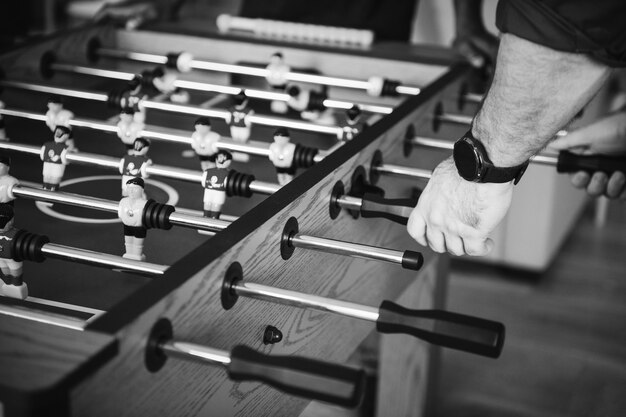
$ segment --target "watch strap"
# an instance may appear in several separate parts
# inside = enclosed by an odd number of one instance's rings
[[[528,166],[529,160],[520,165],[512,167],[496,167],[490,162],[486,163],[484,174],[479,181],[485,183],[505,183],[513,180],[516,185],[520,180]]]

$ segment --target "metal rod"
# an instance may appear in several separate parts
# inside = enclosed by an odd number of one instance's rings
[[[180,168],[158,165],[148,165],[146,168],[146,174],[190,182],[201,183],[202,173],[198,171]],[[67,152],[66,156],[67,162],[90,165],[119,170],[120,159],[95,154],[78,152]],[[12,150],[36,155],[40,155],[41,147],[10,142],[6,142],[0,141],[0,149]],[[255,193],[266,195],[270,195],[282,188],[277,184],[254,180],[250,184],[250,189]]]
[[[21,89],[25,90],[58,95],[96,101],[107,102],[108,100],[108,95],[100,92],[95,92],[76,90],[65,88],[56,87],[36,84],[16,81],[0,80],[0,85],[6,87]]]
[[[331,312],[353,318],[374,322],[378,320],[379,316],[379,312],[378,308],[358,304],[329,298],[306,294],[249,282],[240,281],[233,284],[232,288],[238,295],[256,298],[276,303],[280,303],[303,308],[313,308],[318,310]]]
[[[245,153],[258,156],[269,157],[269,144],[264,142],[256,141],[249,141],[245,143],[233,141],[232,139],[223,136],[216,145],[218,149]],[[167,129],[164,131],[156,131],[146,129],[140,132],[141,136],[146,138],[186,144],[191,144],[191,135],[185,131],[172,129]],[[114,124],[109,124],[89,119],[71,119],[68,124],[74,126],[115,133],[117,132],[117,128]],[[47,119],[45,115],[17,109],[0,109],[0,115],[24,118],[33,120],[44,121]]]
[[[167,56],[159,55],[155,54],[141,53],[111,49],[102,47],[97,49],[97,54],[102,57],[119,58],[137,61],[150,63],[163,65],[167,64],[168,60]]]
[[[415,146],[423,146],[431,148],[449,150],[453,150],[454,146],[454,142],[442,139],[431,138],[416,136],[410,140],[411,144]]]
[[[135,74],[126,72],[103,69],[63,63],[51,63],[51,70],[74,73],[79,74],[126,81],[131,81],[135,76]]]
[[[445,113],[435,116],[440,122],[444,122],[456,124],[471,125],[473,120],[473,116],[464,115],[462,114]]]
[[[254,193],[266,195],[271,195],[280,190],[281,186],[278,184],[266,182],[259,181],[255,180],[250,183],[250,190],[254,192]]]
[[[94,266],[115,268],[127,271],[150,275],[162,275],[168,268],[168,266],[150,263],[129,259],[114,255],[108,254],[51,243],[47,243],[42,246],[42,253],[48,257],[53,258],[72,261]]]
[[[411,139],[411,143],[417,146],[421,146],[438,149],[453,150],[454,146],[454,142],[443,139],[420,137],[419,136]],[[551,166],[556,166],[558,162],[558,156],[542,153],[536,155],[531,158],[532,163]],[[567,130],[558,131],[556,136],[563,136],[567,134]]]
[[[299,248],[319,250],[330,253],[355,257],[372,260],[378,260],[398,264],[402,264],[404,252],[400,251],[359,244],[300,234],[296,234],[290,238],[290,243],[295,247]]]
[[[192,343],[170,340],[159,344],[160,349],[168,356],[175,357],[186,360],[194,359],[195,360],[216,365],[228,366],[231,361],[229,352]]]
[[[474,93],[466,93],[463,97],[464,100],[468,102],[477,103],[481,103],[484,98],[484,94]]]
[[[536,164],[551,166],[556,166],[558,163],[558,156],[549,155],[543,154],[538,154],[531,158],[531,163]]]
[[[82,312],[96,316],[100,315],[105,313],[105,311],[88,307],[65,303],[36,297],[28,296],[26,301],[31,302],[38,304],[51,306],[74,311]]]
[[[98,210],[117,214],[119,206],[119,202],[57,191],[51,191],[29,187],[21,185],[15,185],[8,191],[15,196],[53,203],[57,203]],[[223,230],[230,225],[230,222],[203,217],[202,215],[192,214],[182,208],[181,212],[175,211],[169,216],[169,220],[172,224],[183,227],[211,231],[219,231]]]
[[[345,209],[351,210],[355,210],[360,211],[362,204],[362,199],[344,195],[336,199],[336,204]]]
[[[358,80],[346,78],[302,73],[290,71],[284,74],[287,81],[299,82],[363,90],[369,90],[372,84],[366,80]],[[270,71],[265,68],[259,68],[241,65],[221,63],[193,59],[190,64],[191,69],[246,75],[266,78],[270,75]],[[119,58],[143,62],[163,64],[167,63],[167,56],[161,55],[137,53],[129,51],[120,51],[107,48],[99,48],[97,52],[99,55],[111,58]],[[395,89],[398,94],[407,95],[416,95],[420,93],[420,89],[412,86],[399,85]]]
[[[426,179],[430,179],[432,175],[432,171],[430,170],[414,168],[388,164],[381,164],[383,165],[373,166],[372,169],[379,173],[383,174],[416,178]]]
[[[12,305],[0,305],[0,315],[5,315],[42,323],[75,330],[84,330],[87,324],[85,320],[69,316],[65,316],[49,311],[40,311],[25,307]]]
[[[337,135],[342,132],[342,128],[337,126],[328,126],[288,119],[253,114],[248,116],[248,120],[253,124],[275,127],[282,127],[324,134]],[[226,122],[230,117],[230,111],[222,109],[210,109],[187,105],[169,103],[147,99],[141,99],[141,105],[147,109],[154,109],[169,112],[225,119]],[[96,93],[34,84],[30,83],[7,81],[0,81],[0,85],[4,86],[17,88],[60,95],[100,101],[108,101],[108,94]]]

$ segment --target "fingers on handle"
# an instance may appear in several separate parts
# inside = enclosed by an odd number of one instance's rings
[[[478,238],[472,239],[464,239],[463,242],[465,253],[470,256],[484,256],[491,252],[493,248],[494,244],[493,240],[489,238],[482,239]]]
[[[590,181],[587,187],[587,191],[589,195],[595,196],[599,196],[604,194],[607,186],[608,181],[608,177],[605,173],[601,172],[595,172],[592,176]]]
[[[426,234],[426,225],[424,219],[418,209],[414,209],[409,217],[407,225],[407,230],[411,237],[415,240],[421,245],[427,247]]]
[[[446,245],[443,233],[438,230],[433,228],[427,227],[426,231],[426,235],[428,246],[434,251],[438,253],[442,253],[446,252]]]
[[[593,142],[597,140],[606,134],[606,128],[602,124],[594,123],[593,124],[586,126],[568,133],[567,135],[560,137],[550,143],[550,148],[560,150],[564,150],[577,147],[589,146],[593,144]]]
[[[606,190],[606,196],[610,198],[618,198],[626,189],[626,176],[624,173],[617,171],[612,174],[608,182]]]
[[[586,172],[584,171],[580,171],[576,173],[571,175],[571,182],[575,188],[577,188],[581,189],[586,188],[590,181],[591,176]]]

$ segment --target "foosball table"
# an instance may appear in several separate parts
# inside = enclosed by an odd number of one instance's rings
[[[418,147],[437,146],[432,138],[452,137],[470,119],[482,97],[469,89],[472,71],[450,51],[434,48],[336,50],[329,47],[293,45],[221,36],[205,37],[154,30],[128,31],[105,26],[84,28],[48,38],[1,56],[2,92],[0,158],[14,180],[3,180],[2,215],[18,230],[6,239],[13,263],[23,261],[23,276],[5,266],[0,307],[0,403],[6,416],[267,415],[299,416],[312,399],[354,408],[365,392],[376,394],[378,415],[421,415],[425,406],[440,347],[462,350],[473,358],[499,356],[505,336],[502,323],[444,311],[448,259],[416,244],[405,231],[406,220],[430,174],[413,160]],[[373,331],[378,330],[378,385],[369,391],[359,366],[349,360]],[[42,160],[55,168],[42,173]]]

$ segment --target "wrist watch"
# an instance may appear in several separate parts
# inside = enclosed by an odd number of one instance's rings
[[[505,183],[514,180],[514,185],[519,182],[529,163],[529,160],[520,165],[511,167],[497,167],[492,163],[487,154],[485,147],[478,139],[474,138],[470,129],[464,136],[455,143],[453,153],[453,158],[458,172],[461,177],[468,181],[483,183]]]

